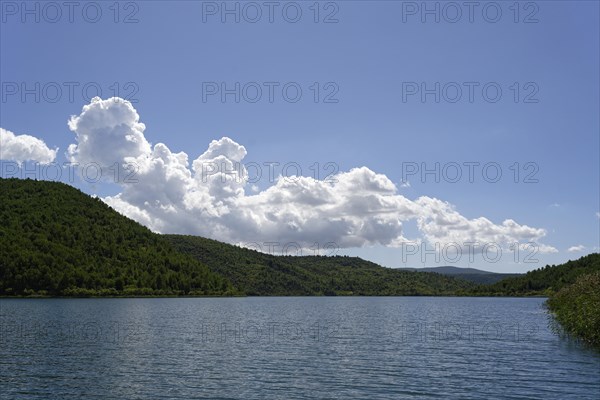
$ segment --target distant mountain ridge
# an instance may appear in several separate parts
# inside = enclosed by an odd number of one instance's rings
[[[523,274],[513,273],[498,273],[466,267],[444,266],[438,267],[410,268],[400,268],[406,270],[420,272],[431,272],[462,279],[478,284],[485,284],[483,285],[493,284],[507,278],[517,277]]]

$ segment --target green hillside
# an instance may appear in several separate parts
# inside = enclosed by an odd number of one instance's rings
[[[406,271],[381,267],[374,263],[355,257],[337,256],[333,257],[315,256],[275,256],[200,237],[176,235],[164,235],[174,247],[183,252],[193,256],[216,272],[228,278],[237,287],[249,295],[429,295],[460,294],[475,287],[469,282],[432,273]]]
[[[546,265],[545,267],[530,271],[525,274],[515,277],[505,279],[492,285],[479,287],[476,292],[480,294],[501,295],[550,295],[569,285],[574,283],[580,276],[600,271],[600,254],[593,253],[576,260],[570,261],[557,266],[552,266]]]
[[[557,266],[548,266],[489,285],[481,285],[436,273],[385,268],[357,257],[337,256],[275,256],[199,237],[176,235],[159,235],[116,212],[100,200],[63,183],[14,179],[0,179],[0,295],[98,296],[147,295],[372,295],[551,295],[573,283],[581,276],[600,271],[600,254],[594,254]]]
[[[0,179],[0,295],[218,295],[235,293],[230,282],[214,273],[195,259],[177,252],[159,235],[114,211],[99,199],[91,197],[68,185],[54,182],[14,179]]]
[[[433,272],[448,276],[454,277],[472,282],[478,284],[484,284],[486,285],[498,282],[504,279],[522,275],[517,273],[498,273],[475,269],[476,268],[465,268],[449,266],[443,266],[439,267],[411,268],[401,268],[407,270],[423,272]]]
[[[394,270],[354,257],[277,257],[199,237],[154,234],[146,228],[116,212],[99,199],[91,197],[68,185],[54,182],[0,178],[0,295],[98,296],[141,295],[215,295],[239,294],[260,295],[419,295],[460,294],[472,289],[474,284],[436,274]]]

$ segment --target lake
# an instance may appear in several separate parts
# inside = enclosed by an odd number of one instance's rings
[[[354,297],[252,297],[244,298],[68,299],[0,299],[0,391],[2,399],[186,399],[199,398],[222,399],[311,399],[315,398],[416,399],[597,399],[600,392],[600,353],[552,333],[542,298]]]

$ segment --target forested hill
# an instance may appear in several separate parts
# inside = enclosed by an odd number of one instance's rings
[[[237,294],[264,295],[423,295],[460,294],[475,287],[471,283],[437,274],[412,272],[389,269],[358,258],[346,257],[277,257],[199,237],[159,235],[116,212],[99,199],[91,197],[66,184],[54,182],[0,178],[0,295],[101,296],[138,295],[220,295]]]
[[[337,256],[333,257],[317,256],[275,256],[244,248],[200,237],[177,235],[164,235],[176,249],[193,256],[216,272],[228,278],[234,285],[250,295],[428,295],[461,294],[476,287],[472,283],[434,273],[414,272],[382,267],[374,263],[355,257]]]
[[[454,277],[469,281],[478,284],[492,284],[504,279],[522,275],[517,273],[498,273],[487,271],[471,268],[465,268],[449,266],[442,266],[440,267],[410,268],[403,268],[401,269],[423,272],[433,272],[448,276]]]
[[[228,280],[214,273],[195,259],[175,251],[165,239],[113,210],[99,199],[93,198],[66,184],[54,182],[0,178],[0,295],[215,295],[232,294],[236,292]]]
[[[530,271],[518,277],[508,278],[494,284],[477,288],[477,292],[481,294],[504,295],[512,296],[515,295],[550,295],[571,284],[575,283],[579,277],[597,272],[600,272],[600,253],[593,253],[583,257],[555,266],[546,265],[545,267]]]
[[[594,254],[557,266],[547,266],[520,276],[503,280],[492,285],[478,286],[466,281],[438,274],[385,268],[356,257],[274,256],[200,237],[154,234],[146,228],[116,212],[101,201],[65,184],[53,182],[0,178],[0,295],[221,295],[225,294],[276,295],[456,295],[464,294],[485,295],[549,295],[574,282],[581,276],[600,270],[600,254]]]

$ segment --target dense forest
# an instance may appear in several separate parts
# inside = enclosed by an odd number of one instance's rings
[[[54,182],[0,178],[0,295],[77,296],[166,295],[434,295],[465,293],[475,287],[472,283],[436,274],[393,270],[358,258],[346,257],[277,257],[199,237],[159,235],[116,212],[99,199],[91,197],[68,185]]]
[[[476,294],[485,295],[504,295],[508,296],[537,295],[549,296],[566,286],[574,283],[580,276],[589,274],[600,271],[600,254],[594,253],[583,257],[577,260],[569,261],[561,265],[555,266],[546,265],[545,267],[530,271],[525,274],[516,277],[508,278],[491,285],[479,286],[475,291]]]
[[[165,235],[175,248],[194,257],[211,268],[211,270],[227,278],[237,287],[248,295],[445,295],[464,294],[476,287],[472,283],[435,273],[406,271],[397,269],[385,268],[374,263],[356,257],[338,256],[331,257],[319,256],[275,256],[195,236]]]
[[[232,284],[193,258],[176,252],[165,239],[113,210],[98,198],[93,198],[70,186],[55,182],[13,179],[0,179],[0,295],[100,296],[121,295],[223,295],[236,293]]]
[[[433,272],[469,281],[478,284],[492,284],[507,278],[523,275],[519,273],[498,273],[482,270],[471,268],[465,268],[449,266],[441,266],[439,267],[411,268],[402,268],[400,269],[422,272]]]

